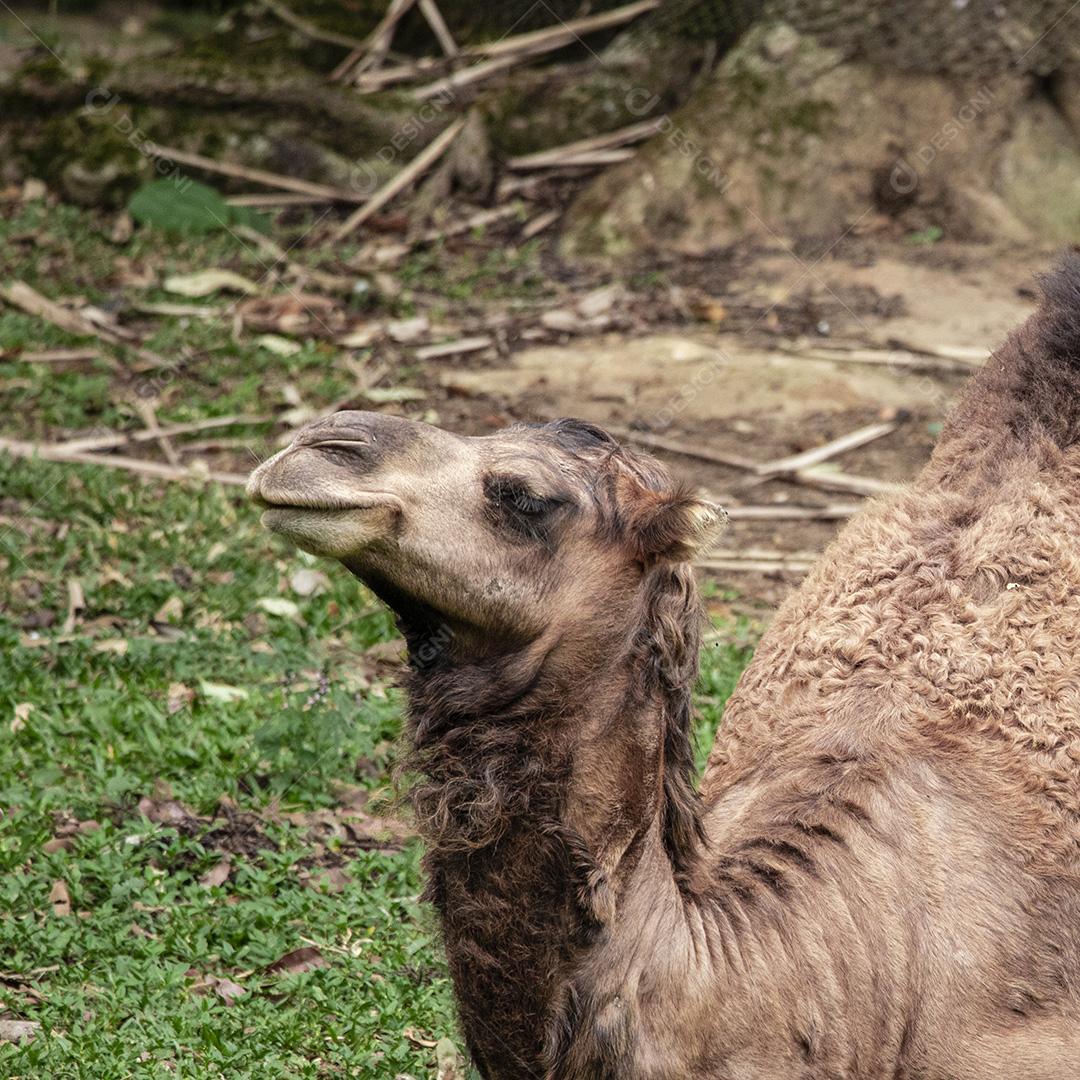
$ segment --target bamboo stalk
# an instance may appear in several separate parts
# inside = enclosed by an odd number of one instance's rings
[[[242,179],[310,196],[315,196],[324,201],[362,203],[366,202],[366,197],[356,192],[342,188],[319,184],[293,177],[213,159],[200,154],[154,143],[146,143],[143,148],[150,156],[158,156],[207,171]]]
[[[821,463],[841,453],[867,444],[892,433],[900,425],[890,422],[870,425],[837,438],[827,443],[798,454],[757,465],[754,471],[761,476],[772,475],[780,473],[795,473]]]
[[[169,366],[169,362],[151,351],[123,337],[107,327],[94,322],[79,312],[68,309],[42,295],[24,282],[16,281],[0,287],[0,295],[6,302],[50,323],[69,333],[82,336],[93,336],[121,349],[129,349],[142,359],[147,368],[153,368]]]
[[[417,349],[414,355],[417,360],[424,361],[451,357],[481,350],[494,344],[494,340],[488,336],[475,336],[442,343],[425,346]]]
[[[458,56],[460,51],[437,5],[435,0],[419,0],[419,8],[429,25],[445,55],[450,58]]]
[[[823,507],[804,507],[773,504],[769,505],[725,506],[726,515],[730,521],[746,520],[781,521],[789,520],[830,521],[846,519],[857,513],[862,508],[855,504],[833,504]]]
[[[117,432],[102,436],[93,436],[73,439],[57,444],[51,444],[56,451],[75,452],[84,452],[115,448],[133,443],[147,441],[161,435],[169,438],[224,427],[267,423],[273,420],[273,416],[243,415],[230,415],[176,424],[162,428],[156,433],[147,431]]]
[[[180,465],[180,457],[168,436],[161,428],[153,406],[148,400],[137,399],[135,403],[135,409],[145,425],[147,434],[154,438],[170,465],[176,466]]]
[[[677,440],[611,425],[605,425],[607,430],[614,436],[654,449],[658,449],[687,456],[715,464],[753,472],[759,466],[753,461],[740,455],[725,453],[687,444]]]
[[[563,165],[565,158],[618,147],[646,139],[659,132],[667,121],[666,115],[635,124],[601,135],[579,140],[550,149],[512,158],[507,163],[509,168],[519,170]]]
[[[175,481],[182,480],[208,480],[227,486],[244,486],[248,480],[246,475],[201,470],[188,467],[178,467],[151,461],[114,455],[105,455],[84,451],[66,451],[59,447],[24,441],[0,438],[0,451],[19,457],[68,464],[87,464],[115,468],[152,478]]]
[[[465,125],[465,120],[462,116],[446,128],[411,161],[369,199],[366,204],[354,212],[332,235],[332,241],[339,242],[343,240],[414,181],[446,151]]]
[[[285,23],[311,39],[341,46],[345,48],[354,49],[364,48],[364,44],[361,40],[337,33],[333,31],[323,29],[306,19],[296,14],[277,0],[262,0],[263,6]]]
[[[813,567],[813,562],[796,560],[763,560],[732,558],[720,559],[707,558],[695,561],[695,565],[702,569],[719,572],[738,573],[768,573],[785,572],[799,574],[808,573]]]
[[[317,205],[322,205],[331,200],[321,196],[297,193],[277,192],[268,193],[250,193],[226,197],[227,205],[243,207],[279,207]]]

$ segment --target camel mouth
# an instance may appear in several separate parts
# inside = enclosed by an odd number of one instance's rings
[[[360,493],[347,498],[317,499],[300,495],[257,492],[250,496],[252,502],[264,510],[264,518],[266,512],[278,511],[309,512],[324,514],[342,511],[350,511],[374,509],[395,505],[398,501],[387,493],[380,492]]]

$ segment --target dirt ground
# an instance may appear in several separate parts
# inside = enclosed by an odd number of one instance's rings
[[[813,265],[779,249],[668,266],[667,277],[716,301],[715,324],[653,326],[643,333],[608,332],[523,348],[490,366],[448,365],[436,376],[448,395],[442,421],[462,429],[487,427],[495,415],[526,421],[571,414],[616,427],[642,430],[689,446],[766,461],[808,449],[882,419],[897,422],[895,432],[830,460],[846,473],[890,481],[910,481],[927,459],[952,401],[977,365],[976,351],[993,349],[1034,309],[1036,275],[1053,263],[1053,253],[1043,250],[997,251],[975,246],[890,243],[873,248],[861,243]],[[736,515],[722,544],[726,552],[819,554],[843,521],[758,520],[738,516],[738,508],[769,506],[808,507],[861,503],[861,497],[818,490],[779,479],[764,481],[744,471],[654,449],[677,474],[703,486]],[[969,360],[938,371],[931,356],[925,368],[820,359],[807,353],[855,344],[880,351],[900,347],[937,354],[956,348]],[[772,608],[801,578],[801,573],[778,571],[721,573],[721,584],[742,595],[735,607]],[[809,332],[790,338],[790,319],[793,297]]]

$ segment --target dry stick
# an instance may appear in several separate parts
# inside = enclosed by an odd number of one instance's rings
[[[388,51],[398,22],[413,6],[414,0],[392,0],[386,13],[361,46],[352,52],[335,68],[330,77],[331,81],[337,81],[356,71],[360,73],[381,65]]]
[[[563,168],[586,168],[601,167],[619,163],[629,160],[634,157],[634,151],[627,148],[613,148],[609,149],[569,154],[550,164],[523,167],[528,169]]]
[[[783,350],[785,355],[795,355],[803,358],[838,363],[860,364],[922,370],[935,370],[949,372],[970,372],[978,366],[969,361],[956,359],[946,359],[926,354],[918,354],[902,350],[889,350],[854,348],[824,348],[813,347],[804,349],[792,348]]]
[[[394,84],[413,81],[432,74],[446,72],[446,62],[444,58],[422,58],[390,68],[382,68],[376,71],[367,71],[356,79],[355,86],[362,93],[369,93],[378,91]]]
[[[533,218],[524,225],[521,232],[521,239],[526,240],[530,239],[554,224],[561,217],[562,209],[551,209],[540,214]]]
[[[452,95],[463,88],[486,79],[499,72],[515,66],[526,60],[550,50],[549,48],[534,48],[520,53],[501,56],[480,62],[413,90],[413,96],[421,101],[447,94]],[[364,92],[368,92],[370,87],[358,83],[359,88]],[[574,38],[568,38],[565,44]]]
[[[871,425],[849,433],[820,446],[798,454],[763,463],[754,468],[759,477],[785,473],[794,473],[821,463],[836,455],[867,444],[890,434],[897,429],[898,424],[889,422]]]
[[[320,28],[308,20],[296,14],[276,0],[262,0],[263,5],[285,23],[311,39],[341,46],[350,49],[364,49],[364,42],[358,39]]]
[[[286,271],[303,282],[309,280],[326,291],[350,292],[356,283],[353,278],[333,274],[303,265],[290,259],[288,252],[273,240],[253,228],[241,224],[232,226],[233,232],[252,243],[276,263],[283,263]]]
[[[109,328],[93,322],[80,313],[70,310],[40,294],[23,282],[13,282],[5,286],[0,286],[0,295],[6,302],[48,322],[72,334],[95,337],[121,349],[129,349],[142,359],[148,368],[168,366],[168,361],[154,353],[122,337]]]
[[[659,449],[696,458],[715,464],[747,471],[755,471],[758,466],[755,462],[740,455],[728,454],[697,447],[692,447],[673,439],[606,424],[606,429],[614,436],[654,449]]]
[[[784,561],[749,560],[733,559],[703,559],[695,561],[695,565],[702,569],[713,571],[741,573],[746,572],[767,573],[785,572],[803,574],[808,573],[814,566],[812,562],[792,560]]]
[[[48,364],[57,363],[90,361],[102,358],[102,354],[94,349],[85,349],[71,348],[40,351],[22,352],[14,352],[3,354],[0,359],[28,363],[41,363]]]
[[[536,31],[504,38],[498,41],[464,48],[459,53],[460,57],[483,61],[453,76],[449,76],[417,90],[416,95],[421,99],[457,89],[483,79],[527,59],[571,44],[584,34],[620,25],[659,6],[662,0],[642,0],[637,3]],[[394,83],[407,82],[429,72],[438,65],[428,59],[364,74],[356,83],[362,92],[374,92]],[[339,77],[339,72],[350,70],[355,63],[346,68],[349,57],[330,77]]]
[[[512,158],[507,163],[510,169],[530,169],[561,165],[567,157],[609,149],[646,139],[659,132],[667,121],[667,116],[661,116],[643,122],[627,126],[605,134],[580,140],[554,148]]]
[[[135,403],[135,409],[144,423],[148,434],[154,436],[156,441],[169,463],[174,466],[180,465],[180,458],[168,437],[161,428],[153,406],[149,401],[142,399],[137,399]]]
[[[639,0],[637,2],[597,14],[563,22],[555,26],[510,37],[503,38],[496,42],[474,46],[466,50],[469,55],[495,57],[545,45],[545,51],[560,47],[560,42],[575,40],[582,35],[621,25],[660,6],[663,0]]]
[[[356,203],[364,203],[367,197],[347,189],[319,184],[292,177],[212,159],[199,154],[153,143],[145,143],[144,148],[148,155],[161,157],[207,171],[248,180],[265,185],[320,198],[325,201],[336,201]]]
[[[156,432],[145,431],[118,432],[103,436],[96,436],[74,439],[58,444],[51,444],[54,451],[79,452],[109,449],[126,445],[130,443],[147,441],[162,435],[169,438],[182,435],[236,425],[252,425],[270,422],[275,417],[254,415],[232,415],[182,423],[163,428]]]
[[[820,552],[810,551],[785,552],[770,548],[746,547],[734,550],[715,548],[704,553],[703,558],[708,559],[721,559],[733,561],[755,561],[778,562],[792,561],[799,562],[813,562],[820,556]]]
[[[415,243],[430,244],[446,238],[458,236],[501,220],[519,215],[522,210],[522,203],[516,202],[509,205],[500,206],[478,212],[464,219],[441,228],[432,228],[419,235]]]
[[[904,489],[904,485],[892,482],[824,470],[802,469],[798,471],[765,478],[778,478],[808,486],[847,493],[872,496],[895,493]],[[736,468],[757,474],[761,464],[738,455],[721,453],[689,445],[675,440],[608,425],[607,430],[614,435],[654,449],[659,449],[715,464]]]
[[[417,349],[414,355],[417,360],[424,361],[451,357],[481,350],[494,344],[494,339],[487,336],[474,336],[460,339],[453,341],[425,346]]]
[[[747,520],[769,520],[773,521],[796,520],[812,520],[829,521],[846,519],[857,513],[862,508],[856,504],[831,504],[824,507],[805,507],[774,504],[770,505],[724,506],[727,516],[730,521]],[[725,502],[720,498],[719,503]]]
[[[783,479],[789,479],[804,485],[845,493],[872,496],[895,494],[906,489],[904,484],[826,470],[806,469],[793,473],[784,475]]]
[[[19,457],[69,464],[86,464],[116,468],[152,478],[168,480],[192,480],[207,479],[223,485],[242,486],[246,484],[246,475],[201,470],[185,467],[177,467],[156,462],[114,455],[102,455],[91,452],[65,450],[61,447],[4,438],[0,438],[0,451]]]
[[[434,0],[419,0],[419,8],[447,57],[452,58],[458,56],[460,51],[437,5]]]
[[[276,192],[269,193],[250,193],[227,197],[226,201],[230,206],[247,207],[279,207],[317,205],[323,204],[330,200],[320,196],[296,193]]]
[[[359,226],[406,188],[445,152],[466,124],[463,117],[456,120],[444,130],[388,182],[371,197],[367,204],[356,211],[332,234],[332,241],[339,242],[344,240]]]

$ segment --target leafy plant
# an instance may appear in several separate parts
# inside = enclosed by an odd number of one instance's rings
[[[241,224],[269,233],[269,219],[252,208],[231,206],[217,190],[183,176],[153,180],[139,188],[129,199],[128,209],[133,218],[141,224],[180,234],[204,234]]]

